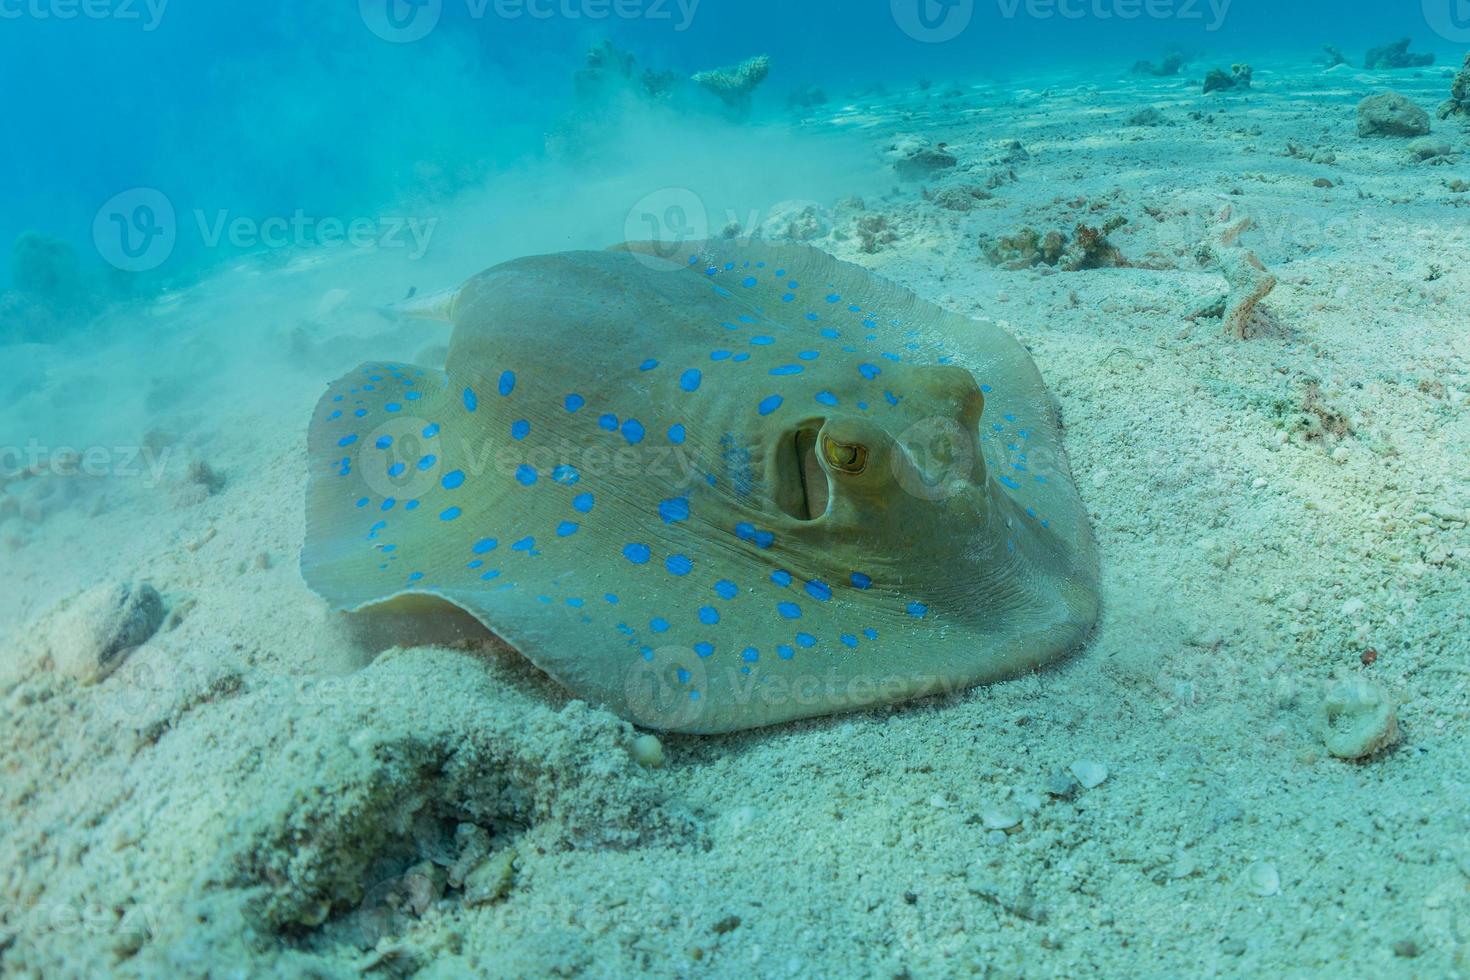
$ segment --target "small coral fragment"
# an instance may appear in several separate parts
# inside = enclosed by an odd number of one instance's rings
[[[1439,119],[1448,119],[1454,117],[1470,120],[1470,54],[1466,54],[1464,66],[1452,82],[1451,98],[1438,108]]]
[[[1255,224],[1249,217],[1233,219],[1232,209],[1228,207],[1219,216],[1213,233],[1196,248],[1196,256],[1202,265],[1218,269],[1224,276],[1229,286],[1228,292],[1203,305],[1190,318],[1223,318],[1228,333],[1238,339],[1245,339],[1249,324],[1256,308],[1276,287],[1277,279],[1266,268],[1257,255],[1240,244],[1239,238]]]
[[[1397,69],[1426,67],[1434,63],[1436,56],[1432,53],[1410,53],[1408,49],[1411,42],[1409,38],[1404,38],[1392,43],[1369,50],[1365,60],[1365,66],[1368,70],[1387,69]]]
[[[1234,64],[1229,74],[1220,69],[1214,69],[1206,77],[1203,90],[1205,94],[1220,91],[1248,90],[1252,87],[1253,75],[1253,68],[1247,64]]]

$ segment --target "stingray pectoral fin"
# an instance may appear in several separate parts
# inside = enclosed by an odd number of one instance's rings
[[[316,406],[308,433],[308,472],[305,541],[300,559],[306,583],[339,609],[360,608],[412,588],[419,564],[435,561],[435,555],[416,548],[403,534],[408,518],[431,511],[448,467],[454,466],[442,430],[445,378],[441,372],[404,364],[370,362],[333,383]]]

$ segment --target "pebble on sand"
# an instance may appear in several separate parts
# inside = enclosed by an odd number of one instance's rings
[[[632,758],[641,766],[652,769],[662,768],[665,763],[665,757],[662,745],[659,739],[651,734],[643,734],[634,739],[631,748]]]
[[[1360,137],[1416,137],[1428,135],[1432,129],[1429,114],[1401,94],[1389,91],[1365,98],[1358,106],[1358,132]]]
[[[1098,786],[1108,778],[1109,770],[1105,764],[1090,760],[1080,760],[1073,763],[1070,767],[1070,771],[1082,787],[1089,790]]]
[[[138,582],[118,582],[93,588],[63,603],[47,638],[54,669],[87,684],[97,683],[111,674],[132,651],[150,639],[162,623],[165,611],[162,598],[152,585]]]

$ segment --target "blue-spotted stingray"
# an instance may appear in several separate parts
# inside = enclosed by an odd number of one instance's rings
[[[893,702],[1012,676],[1065,654],[1086,639],[1099,608],[1095,546],[1064,455],[1058,410],[1028,352],[1002,329],[939,308],[865,270],[808,247],[731,243],[687,243],[674,257],[648,243],[517,259],[476,275],[438,305],[454,328],[444,371],[393,363],[368,363],[329,387],[311,422],[304,577],[337,610],[351,611],[436,597],[470,614],[576,695],[651,729],[703,733],[725,732]]]

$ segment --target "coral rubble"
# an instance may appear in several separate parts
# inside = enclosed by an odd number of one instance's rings
[[[1253,76],[1253,68],[1247,64],[1234,64],[1229,74],[1220,69],[1214,69],[1206,76],[1203,89],[1205,95],[1217,91],[1249,90],[1252,86]]]
[[[1159,77],[1172,77],[1178,75],[1187,62],[1183,54],[1178,52],[1171,52],[1158,65],[1148,60],[1141,60],[1135,63],[1132,69],[1132,73]]]
[[[1456,116],[1470,121],[1470,54],[1466,54],[1464,67],[1453,80],[1450,99],[1441,105],[1438,110],[1439,119],[1448,119]]]
[[[1372,49],[1368,53],[1365,60],[1365,68],[1369,70],[1386,69],[1398,69],[1426,67],[1434,63],[1436,56],[1432,53],[1410,53],[1408,49],[1411,42],[1409,38],[1403,38],[1395,42]]]
[[[1016,234],[995,239],[983,236],[980,243],[985,256],[993,265],[1014,271],[1045,265],[1069,272],[1108,268],[1126,267],[1129,263],[1109,239],[1110,234],[1127,224],[1127,219],[1115,215],[1100,227],[1078,224],[1070,238],[1062,232],[1053,230],[1044,234],[1031,227],[1024,228]]]
[[[1224,295],[1215,297],[1194,312],[1189,319],[1222,318],[1229,334],[1238,339],[1245,339],[1249,324],[1256,308],[1276,287],[1277,279],[1266,268],[1257,255],[1240,244],[1239,238],[1255,224],[1250,217],[1234,219],[1231,207],[1226,207],[1219,216],[1211,235],[1196,248],[1196,257],[1201,265],[1217,269],[1226,279],[1229,289]]]

